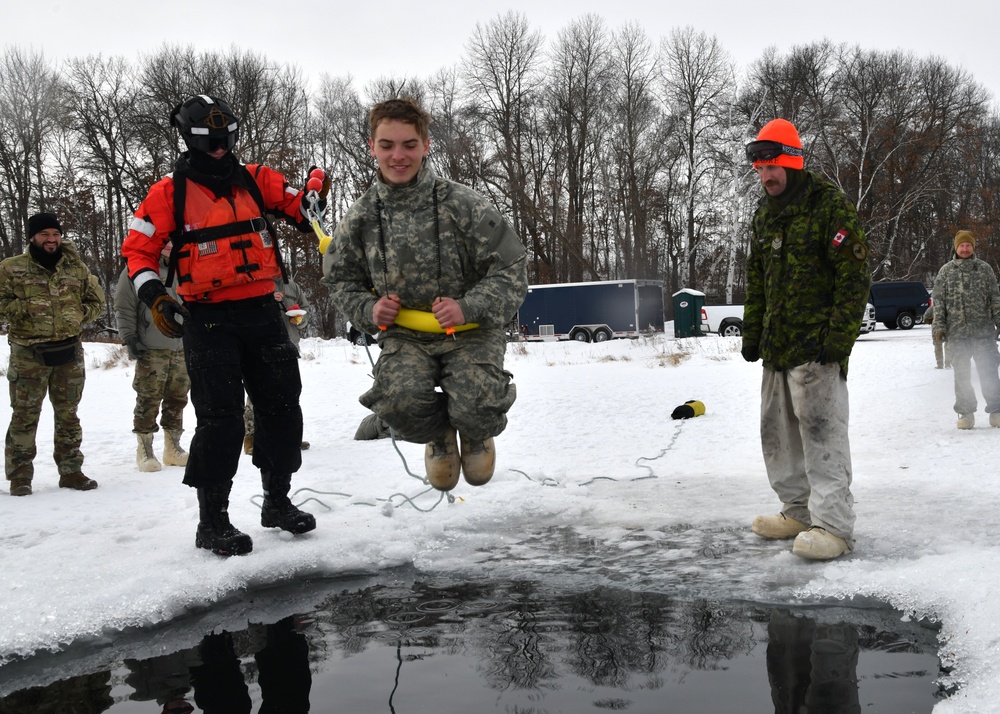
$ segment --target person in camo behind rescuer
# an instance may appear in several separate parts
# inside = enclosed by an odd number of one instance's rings
[[[504,430],[516,393],[511,374],[503,368],[506,345],[505,327],[523,301],[527,290],[525,249],[511,227],[485,197],[470,188],[436,176],[428,162],[430,116],[413,99],[389,99],[373,106],[369,116],[369,147],[379,169],[374,185],[350,208],[337,227],[324,260],[324,282],[330,286],[334,302],[360,331],[379,333],[380,354],[374,370],[374,386],[359,399],[404,440],[424,444],[427,481],[442,492],[455,488],[462,473],[469,485],[485,485],[495,472],[495,437]],[[422,311],[431,321],[416,329],[402,325],[409,313],[402,309]]]
[[[56,214],[40,213],[30,216],[27,226],[28,244],[26,253],[6,259],[0,263],[0,320],[7,322],[10,353],[7,375],[12,412],[5,442],[5,469],[12,496],[31,496],[37,430],[46,392],[51,400],[55,425],[53,454],[58,470],[60,487],[78,490],[97,489],[98,483],[82,474],[82,429],[77,413],[85,382],[84,350],[80,340],[82,325],[98,318],[104,306],[104,292],[81,258],[74,243],[63,240],[62,228]]]
[[[188,149],[176,161],[173,174],[156,182],[138,208],[122,247],[139,299],[150,306],[155,326],[167,336],[182,337],[197,422],[183,481],[197,490],[200,514],[195,545],[226,557],[251,552],[252,538],[233,527],[228,516],[229,497],[244,438],[244,392],[253,399],[257,429],[252,463],[260,469],[264,496],[260,524],[299,534],[315,529],[315,518],[292,504],[289,498],[291,477],[301,466],[302,415],[299,403],[301,388],[297,351],[289,339],[281,306],[273,297],[275,280],[285,277],[276,235],[265,214],[279,215],[304,232],[312,229],[306,215],[312,201],[322,204],[329,185],[320,169],[310,172],[322,189],[308,194],[290,187],[281,173],[263,165],[241,163],[233,152],[239,136],[239,119],[224,100],[201,94],[183,102],[170,113],[170,124],[178,130]],[[170,297],[158,273],[160,252],[169,240],[174,244],[167,281],[175,280],[181,303]]]
[[[974,428],[977,402],[972,380],[971,364],[974,359],[990,427],[1000,427],[1000,377],[997,372],[1000,361],[996,341],[1000,320],[1000,291],[993,267],[975,256],[976,238],[969,230],[959,230],[952,241],[956,257],[940,268],[934,284],[932,336],[936,344],[946,344],[953,371],[955,397],[954,410],[959,416],[956,424],[959,429]]]
[[[795,126],[781,118],[767,123],[745,150],[766,191],[753,218],[743,330],[742,356],[749,362],[763,361],[760,426],[763,457],[770,484],[783,505],[778,515],[757,516],[751,530],[763,538],[794,539],[792,553],[804,558],[824,561],[852,551],[855,516],[851,491],[852,469],[848,435],[849,402],[846,381],[849,358],[862,321],[870,283],[867,242],[855,208],[843,192],[816,173],[804,170],[803,146]]]
[[[126,348],[130,358],[136,361],[132,386],[136,394],[136,402],[133,412],[133,431],[137,440],[136,462],[139,472],[159,472],[163,466],[186,466],[189,455],[179,441],[183,432],[183,414],[187,404],[190,385],[183,353],[182,340],[178,337],[169,337],[156,328],[150,309],[139,299],[126,267],[121,271],[116,288],[114,303],[119,337]],[[157,459],[153,449],[153,437],[158,430],[157,415],[164,430],[163,464]],[[160,253],[160,279],[166,279],[172,244],[168,242]],[[168,290],[172,298],[177,299],[175,287]]]

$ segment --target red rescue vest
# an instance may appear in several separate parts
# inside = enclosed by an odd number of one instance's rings
[[[241,186],[234,186],[230,197],[216,198],[212,192],[189,179],[185,179],[183,232],[176,239],[173,254],[176,258],[177,294],[188,299],[198,300],[210,291],[257,281],[272,281],[282,275],[277,248],[256,199]]]

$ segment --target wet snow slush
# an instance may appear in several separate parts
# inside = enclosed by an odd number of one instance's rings
[[[823,711],[928,712],[943,694],[938,689],[937,628],[934,623],[909,621],[877,601],[779,601],[767,593],[784,592],[791,583],[772,568],[725,567],[734,552],[744,559],[773,558],[775,547],[741,529],[705,530],[681,526],[655,531],[634,530],[609,541],[607,532],[557,526],[519,538],[504,537],[479,551],[480,562],[463,574],[448,568],[436,573],[409,567],[356,577],[322,579],[240,593],[222,603],[152,629],[134,629],[76,643],[59,653],[37,655],[4,666],[0,712],[73,711],[131,713],[162,711],[399,712],[706,712]]]

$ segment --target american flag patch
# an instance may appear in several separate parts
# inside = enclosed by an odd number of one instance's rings
[[[198,248],[199,254],[204,255],[208,255],[215,254],[219,252],[217,244],[214,240],[206,243],[198,243]]]
[[[835,248],[839,248],[843,242],[846,238],[848,234],[847,230],[842,228],[837,232],[833,238],[832,244]]]

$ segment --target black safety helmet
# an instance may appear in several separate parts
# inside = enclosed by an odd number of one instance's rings
[[[239,120],[226,101],[207,95],[197,95],[175,107],[170,116],[170,125],[177,128],[188,148],[207,153],[221,147],[231,151],[239,138]]]

